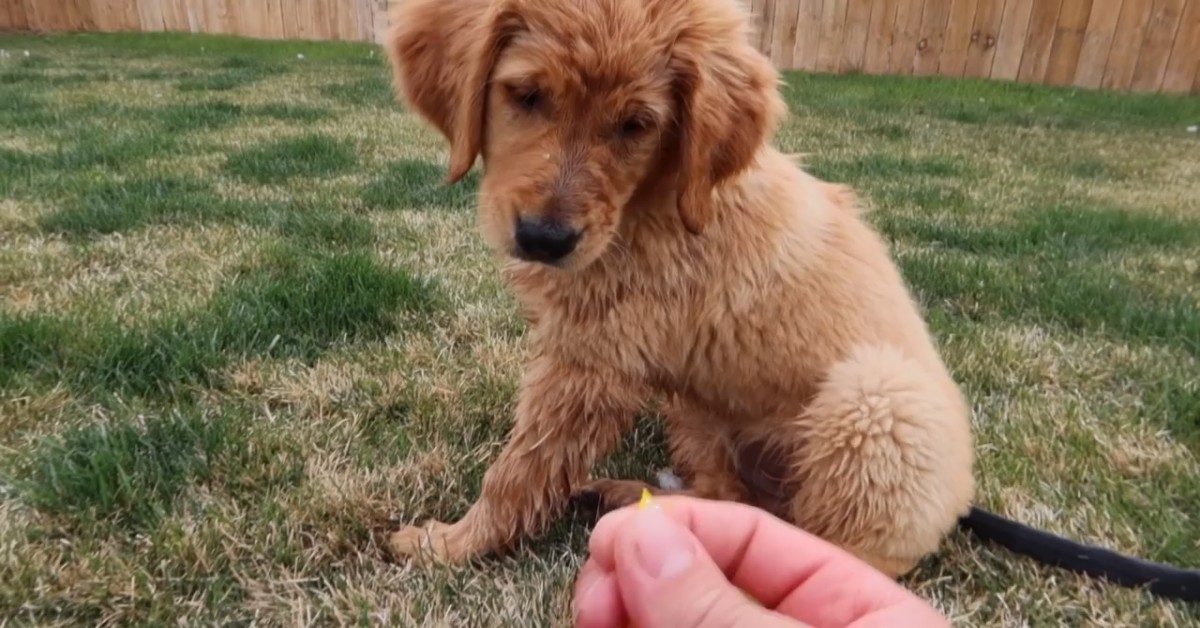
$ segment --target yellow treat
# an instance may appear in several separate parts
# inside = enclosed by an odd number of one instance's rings
[[[651,494],[647,488],[643,488],[640,500],[639,499],[638,508],[639,510],[643,510],[652,505],[653,503],[653,499]]]

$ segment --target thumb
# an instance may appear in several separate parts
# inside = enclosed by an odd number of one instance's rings
[[[741,626],[757,628],[796,628],[804,624],[762,607],[731,583],[690,531],[654,508],[636,513],[614,539],[615,574],[623,604],[633,626],[637,628],[700,628],[712,626]]]

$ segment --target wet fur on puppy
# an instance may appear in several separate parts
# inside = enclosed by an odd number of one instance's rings
[[[887,574],[900,576],[928,554],[969,510],[974,488],[969,410],[936,351],[920,313],[878,234],[860,218],[852,191],[816,179],[770,143],[785,110],[776,70],[749,42],[747,17],[737,0],[405,0],[396,9],[386,44],[399,96],[447,139],[451,148],[447,183],[459,181],[481,156],[484,168],[478,203],[480,228],[530,323],[531,354],[520,383],[515,422],[507,444],[485,475],[477,501],[460,521],[405,528],[391,535],[390,547],[399,558],[431,553],[452,563],[503,549],[544,529],[574,496],[589,490],[611,508],[635,501],[644,484],[630,479],[587,480],[594,462],[611,451],[651,401],[664,402],[671,459],[686,488],[666,491],[756,504],[853,552]]]

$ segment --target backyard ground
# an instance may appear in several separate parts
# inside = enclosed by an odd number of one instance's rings
[[[576,514],[508,558],[427,571],[385,562],[375,533],[426,516],[451,521],[466,511],[510,424],[524,328],[474,227],[475,174],[459,187],[442,188],[444,144],[393,100],[383,59],[372,46],[252,42],[214,37],[130,36],[5,37],[0,38],[0,301],[0,616],[19,624],[169,623],[224,624],[562,625],[569,620],[569,585],[582,560],[589,522]],[[858,187],[923,304],[944,355],[975,407],[981,505],[1041,528],[1146,558],[1200,567],[1200,137],[1186,129],[1200,122],[1200,99],[1101,94],[977,82],[788,75],[792,119],[777,140],[785,150],[806,153],[814,173]],[[963,625],[1180,625],[1200,620],[1197,611],[1045,568],[958,534],[904,582]],[[665,462],[658,424],[650,417],[596,473],[648,477]]]

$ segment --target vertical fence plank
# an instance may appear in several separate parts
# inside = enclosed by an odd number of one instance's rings
[[[66,3],[66,8],[68,19],[67,29],[72,32],[86,32],[96,30],[90,3],[86,0],[68,0]]]
[[[1037,0],[1034,4],[1017,80],[1032,83],[1043,83],[1045,78],[1059,14],[1062,6],[1062,0]]]
[[[1139,53],[1131,85],[1135,91],[1156,91],[1160,88],[1183,11],[1183,0],[1158,0],[1147,25],[1141,49]]]
[[[893,42],[893,36],[899,0],[876,0],[872,10],[865,49],[863,71],[869,74],[886,74],[889,70],[889,58],[892,52]]]
[[[29,29],[29,23],[27,14],[23,5],[23,0],[9,0],[8,11],[10,24],[12,29],[20,31]]]
[[[816,69],[819,52],[822,20],[822,15],[824,0],[800,0],[796,34],[796,40],[793,52],[794,67],[799,70],[812,71]]]
[[[839,66],[839,72],[859,72],[863,70],[866,46],[872,11],[872,6],[880,0],[849,0],[842,49],[842,56]]]
[[[1124,0],[1118,22],[1109,51],[1104,74],[1101,81],[1101,88],[1127,90],[1131,85],[1146,26],[1149,20],[1153,4],[1152,0]]]
[[[357,40],[365,42],[374,42],[374,3],[370,0],[357,0],[357,17],[358,21]]]
[[[140,26],[140,18],[138,13],[137,0],[117,0],[113,3],[119,24],[119,30],[123,32],[135,32],[139,30]]]
[[[1051,48],[1045,82],[1054,85],[1068,85],[1073,81],[1082,51],[1083,38],[1093,7],[1093,0],[1064,0],[1058,19],[1053,42]]]
[[[1083,39],[1073,82],[1074,86],[1086,88],[1098,88],[1102,80],[1108,55],[1121,11],[1122,0],[1096,0],[1093,5]]]
[[[339,17],[340,34],[340,39],[344,41],[356,41],[358,38],[358,0],[340,0],[341,7],[338,13]]]
[[[283,38],[288,39],[297,39],[300,35],[300,28],[298,20],[298,4],[300,4],[300,0],[292,0],[288,2],[281,2],[281,18],[283,34]]]
[[[939,57],[937,74],[944,76],[961,77],[964,73],[971,42],[971,38],[977,6],[977,0],[953,0],[950,10],[944,37],[944,42]]]
[[[15,26],[13,24],[12,7],[16,2],[18,0],[0,0],[0,32],[15,30]]]
[[[1028,31],[1034,0],[1007,0],[996,45],[991,72],[991,78],[1002,80],[1017,80]]]
[[[375,3],[374,15],[375,17],[374,30],[375,41],[381,44],[385,43],[388,31],[391,21],[391,5],[389,0],[371,0]]]
[[[142,31],[156,32],[164,30],[163,4],[160,2],[142,0],[136,3],[136,7],[138,14],[139,29]]]
[[[1161,90],[1165,92],[1181,93],[1189,91],[1192,82],[1200,69],[1200,0],[1188,0],[1180,20],[1180,26],[1164,74]]]
[[[108,32],[118,30],[119,21],[116,13],[110,5],[110,0],[90,0],[90,7],[92,12],[95,17],[98,30]]]
[[[837,72],[841,59],[841,50],[844,33],[844,26],[847,9],[847,0],[824,0],[822,8],[820,36],[820,43],[817,57],[816,70],[822,72]]]
[[[162,6],[161,10],[163,23],[163,30],[167,32],[173,32],[178,30],[177,26],[178,22],[175,0],[162,0]]]
[[[962,75],[968,77],[983,78],[990,75],[1005,6],[1005,0],[980,0],[977,6]]]
[[[944,45],[945,33],[951,6],[951,0],[926,0],[922,18],[913,72],[917,76],[931,76],[936,74],[941,51]]]
[[[23,1],[25,17],[29,29],[36,32],[49,31],[54,29],[49,21],[41,14],[46,13],[45,7],[39,7],[38,3],[34,0],[20,0]]]
[[[889,58],[889,74],[907,75],[912,74],[914,66],[921,29],[925,0],[902,0],[897,9],[897,15],[893,29],[892,49]]]
[[[330,25],[328,0],[310,0],[308,16],[311,18],[311,29],[308,39],[313,40],[325,39],[329,37],[329,27]]]
[[[799,0],[777,0],[777,6],[773,14],[771,40],[769,46],[770,56],[774,65],[780,69],[792,69],[794,62],[795,41],[799,8]]]

